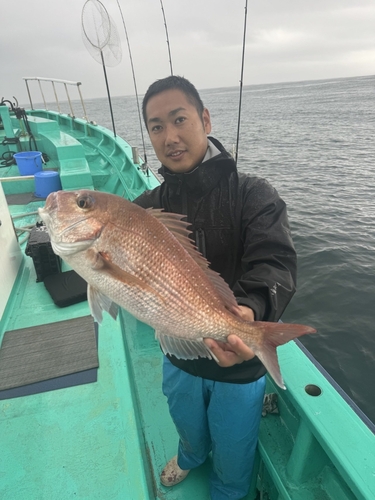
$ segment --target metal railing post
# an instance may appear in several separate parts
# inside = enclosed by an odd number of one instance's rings
[[[85,106],[81,92],[80,88],[81,82],[77,82],[77,87],[80,97],[81,103],[84,113],[84,119],[87,121],[89,121],[87,117],[87,114]]]
[[[55,82],[53,81],[51,81],[54,92],[57,105],[59,113],[61,114],[61,112],[58,98],[55,86]]]
[[[37,80],[41,92],[44,104],[45,109],[48,110],[47,105],[43,91],[41,82],[45,81],[53,83],[52,84],[58,110],[59,113],[61,114],[60,102],[59,101],[55,85],[57,83],[64,85],[71,114],[74,119],[75,115],[72,103],[68,89],[67,85],[72,85],[76,86],[78,91],[80,100],[84,114],[84,119],[89,122],[86,109],[80,88],[81,82],[76,82],[64,80],[47,78],[37,77],[22,77],[25,81],[30,102],[31,109],[34,109],[31,97],[31,94],[28,81],[33,80]]]
[[[46,110],[47,110],[47,106],[43,92],[40,80],[38,80],[39,87],[40,89],[44,104]]]

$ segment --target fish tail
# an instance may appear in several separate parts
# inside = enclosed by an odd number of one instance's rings
[[[261,361],[278,386],[283,389],[286,388],[284,384],[279,365],[276,350],[277,346],[282,345],[291,340],[306,334],[311,334],[316,332],[316,330],[308,326],[297,324],[291,324],[279,322],[278,323],[266,322],[253,322],[251,327],[255,327],[260,331],[262,340],[261,341],[257,348],[253,348],[257,356]]]

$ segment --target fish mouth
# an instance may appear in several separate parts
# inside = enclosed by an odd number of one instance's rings
[[[57,209],[58,208],[56,192],[53,192],[48,195],[44,207],[40,207],[38,208],[38,212],[40,217],[47,227],[49,233],[53,233],[53,220],[51,216],[52,211]]]
[[[87,250],[95,241],[95,239],[91,240],[85,240],[73,242],[63,242],[59,241],[51,240],[51,243],[54,253],[63,257],[75,254],[79,252]]]
[[[45,207],[39,207],[38,210],[39,215],[43,222],[45,222],[47,226],[47,221],[49,222],[51,219],[51,218],[48,211]]]
[[[47,207],[40,208],[39,206],[38,211],[39,217],[40,217],[47,228],[49,234],[52,236],[54,232],[53,229],[53,220],[50,214],[48,209],[45,208]]]
[[[56,233],[53,229],[50,231],[47,225],[47,228],[49,231],[51,238],[51,244],[54,251],[57,255],[59,255],[63,257],[87,250],[91,246],[92,246],[100,235],[101,231],[96,233],[94,238],[86,238],[78,239],[74,241],[69,241],[69,235],[66,242],[64,239],[64,235],[69,232],[77,226],[88,219],[85,217],[74,223],[70,225],[58,233]]]

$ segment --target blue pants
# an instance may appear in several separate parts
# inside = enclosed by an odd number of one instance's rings
[[[164,356],[163,375],[163,393],[167,396],[170,413],[179,434],[178,463],[181,469],[191,469],[201,465],[212,450],[213,469],[210,479],[210,494],[212,500],[242,499],[248,493],[254,460],[265,389],[265,377],[248,384],[236,384],[217,382],[190,375],[176,367]]]

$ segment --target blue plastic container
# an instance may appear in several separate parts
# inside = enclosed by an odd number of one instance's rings
[[[33,175],[37,172],[42,171],[42,153],[35,151],[30,151],[26,152],[15,153],[14,157],[21,176],[29,175]]]
[[[41,198],[45,198],[52,192],[57,191],[62,189],[60,177],[58,173],[59,172],[46,170],[46,171],[37,172],[34,176],[35,184],[35,196]]]

